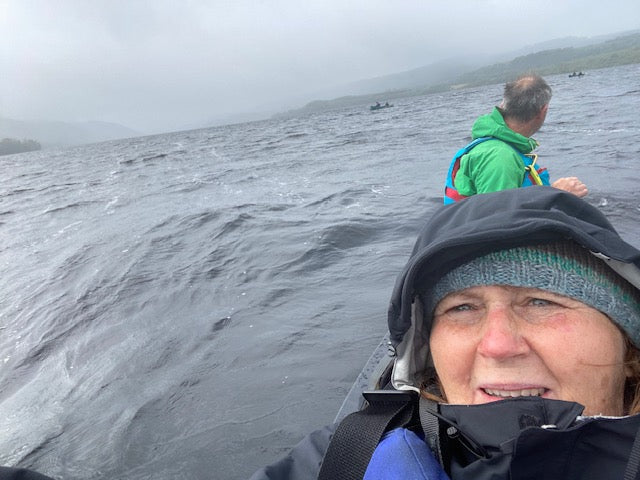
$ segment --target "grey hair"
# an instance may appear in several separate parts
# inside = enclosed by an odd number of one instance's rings
[[[509,82],[505,85],[502,105],[501,109],[503,116],[513,118],[525,122],[532,120],[535,116],[539,114],[543,107],[550,102],[552,94],[552,90],[543,78],[539,75],[532,73],[519,76],[515,81]]]

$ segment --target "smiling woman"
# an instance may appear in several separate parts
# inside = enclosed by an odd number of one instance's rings
[[[254,479],[315,478],[320,464],[319,478],[478,480],[548,478],[583,479],[640,477],[640,417],[638,410],[640,323],[640,251],[623,241],[600,211],[574,195],[547,186],[478,195],[439,210],[424,227],[407,264],[396,283],[389,311],[390,340],[395,354],[385,391],[367,394],[367,407],[346,417],[337,427],[314,433],[281,462],[255,475]]]
[[[575,276],[573,284],[567,277],[565,270],[557,269],[556,276],[564,279],[557,284],[565,282],[564,295],[553,293],[544,277],[536,272],[550,265],[545,263],[526,263],[541,250],[532,248],[507,249],[514,262],[499,263],[490,255],[476,259],[450,272],[433,289],[452,292],[436,303],[430,340],[430,349],[443,396],[449,404],[481,404],[508,398],[532,396],[577,402],[585,406],[585,414],[622,415],[624,386],[628,370],[624,365],[625,343],[622,332],[605,314],[566,294],[568,290],[584,293],[589,285],[582,277]],[[562,244],[563,249],[573,249],[578,254],[584,252],[585,268],[588,263],[588,252],[580,247]],[[541,289],[517,287],[509,285],[526,285],[532,282],[540,283]],[[611,283],[612,294],[592,298],[599,302],[613,297],[614,283]],[[485,269],[481,266],[488,257],[492,258]],[[602,304],[606,308],[612,303]]]

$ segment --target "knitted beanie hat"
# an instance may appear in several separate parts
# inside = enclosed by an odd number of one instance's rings
[[[635,345],[640,347],[640,296],[636,289],[599,259],[587,250],[572,242],[568,241],[542,245],[520,247],[496,251],[473,259],[453,269],[441,277],[432,288],[426,290],[422,296],[425,312],[431,315],[439,302],[447,295],[453,292],[476,286],[489,285],[506,285],[541,289],[575,299],[604,313],[624,331]]]

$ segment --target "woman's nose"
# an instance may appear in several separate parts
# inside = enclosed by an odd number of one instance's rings
[[[488,306],[483,322],[483,326],[477,350],[482,356],[498,359],[508,358],[526,353],[528,349],[527,343],[523,337],[517,316],[511,307],[507,305]]]

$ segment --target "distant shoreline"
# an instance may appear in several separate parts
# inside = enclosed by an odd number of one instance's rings
[[[544,76],[582,71],[590,71],[619,66],[640,63],[640,33],[634,33],[584,47],[552,49],[517,57],[510,61],[490,65],[464,73],[448,81],[417,88],[391,90],[369,94],[344,96],[326,100],[315,100],[302,107],[275,114],[270,118],[286,118],[311,113],[358,105],[409,97],[494,84],[503,83],[514,78],[523,72],[534,71]]]
[[[25,139],[21,140],[12,138],[3,138],[0,142],[0,156],[41,150],[41,146],[39,142],[29,139]]]

